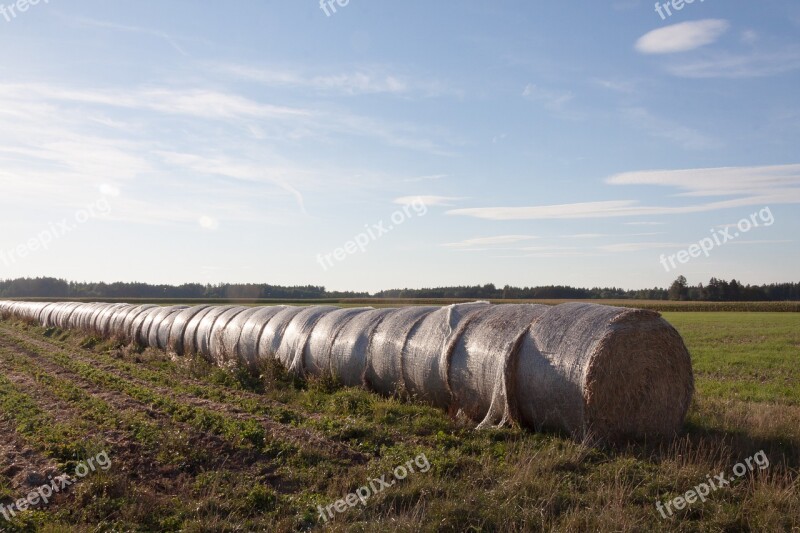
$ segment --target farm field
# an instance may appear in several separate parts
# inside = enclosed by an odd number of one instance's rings
[[[682,435],[668,442],[641,442],[615,448],[596,448],[553,433],[537,434],[516,428],[475,431],[462,421],[423,405],[384,398],[359,389],[340,388],[327,381],[300,381],[267,364],[258,378],[240,370],[220,370],[197,358],[173,359],[163,353],[9,319],[0,321],[0,502],[6,506],[42,484],[50,474],[73,473],[80,463],[107,452],[111,467],[91,473],[49,503],[0,523],[7,531],[288,531],[324,529],[332,531],[481,531],[594,530],[647,531],[792,530],[800,527],[800,314],[781,312],[717,312],[676,310],[663,313],[682,335],[692,355],[697,391]],[[662,518],[655,503],[670,500],[760,452],[769,459],[769,467],[757,468],[693,504]],[[382,476],[388,481],[400,464],[416,471],[325,521],[319,511]]]

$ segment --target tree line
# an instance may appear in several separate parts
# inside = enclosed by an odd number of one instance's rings
[[[679,276],[670,287],[635,290],[616,288],[577,288],[566,286],[515,287],[507,285],[499,289],[494,284],[416,289],[397,289],[381,291],[372,295],[365,292],[329,291],[323,286],[283,286],[264,284],[207,284],[155,285],[144,283],[107,283],[77,282],[51,278],[22,278],[10,280],[0,280],[0,298],[54,298],[67,299],[90,298],[197,299],[283,299],[302,300],[309,299],[374,298],[517,299],[624,299],[702,301],[800,301],[800,283],[783,283],[764,285],[745,285],[734,279],[729,281],[712,277],[707,284],[689,285],[685,277]]]

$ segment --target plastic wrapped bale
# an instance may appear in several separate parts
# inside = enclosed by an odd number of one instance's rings
[[[154,306],[143,311],[136,316],[132,322],[129,333],[129,338],[134,342],[142,346],[147,346],[148,340],[144,331],[148,324],[152,323],[152,318],[162,311],[162,306]]]
[[[173,320],[169,330],[167,341],[167,350],[172,353],[178,355],[184,355],[185,351],[185,344],[186,332],[189,324],[193,324],[192,335],[193,336],[200,319],[212,308],[208,305],[198,305],[186,309],[177,314]]]
[[[239,356],[239,343],[244,328],[251,317],[263,311],[264,307],[250,307],[240,313],[235,314],[221,331],[218,337],[212,335],[211,345],[212,357],[222,365],[228,365],[242,362]]]
[[[364,377],[366,370],[369,345],[375,330],[382,321],[392,313],[393,309],[375,309],[358,315],[344,325],[336,337],[330,350],[330,370],[345,386],[365,386]]]
[[[75,321],[75,328],[80,330],[86,332],[88,328],[89,321],[93,312],[105,304],[93,303],[85,304],[80,308],[79,313],[73,317],[73,321]]]
[[[403,349],[400,364],[400,371],[402,387],[409,395],[438,407],[446,408],[450,405],[451,395],[447,385],[447,358],[445,354],[451,344],[461,333],[463,329],[475,315],[492,308],[488,302],[474,302],[476,303],[455,304],[439,309],[427,315],[410,331]]]
[[[330,312],[319,320],[313,329],[303,353],[303,372],[317,377],[334,375],[331,364],[331,352],[333,345],[342,329],[351,321],[360,315],[373,309],[371,308],[351,308],[347,309],[340,309]]]
[[[694,382],[689,354],[678,332],[656,312],[578,303],[568,303],[551,308],[534,322],[522,343],[517,370],[517,402],[523,424],[537,430],[550,427],[568,431],[578,438],[590,436],[610,440],[638,437],[673,435],[681,428],[693,394]]]
[[[94,304],[85,304],[80,304],[70,318],[70,322],[67,326],[71,329],[82,329],[82,321],[84,316],[91,308]]]
[[[251,310],[252,308],[242,306],[231,309],[220,315],[209,330],[208,341],[208,351],[209,357],[219,365],[223,366],[227,364],[223,339],[226,330],[230,328],[231,322],[241,315]]]
[[[102,320],[101,325],[103,334],[109,338],[117,336],[115,326],[130,312],[138,306],[134,304],[123,304]]]
[[[87,314],[84,326],[84,330],[88,333],[92,335],[96,335],[96,323],[99,317],[107,310],[112,308],[114,304],[103,303],[99,305]]]
[[[71,318],[78,310],[83,304],[77,303],[71,303],[66,305],[63,310],[59,314],[57,321],[57,326],[61,329],[65,330],[71,327],[72,322]]]
[[[97,324],[101,317],[110,310],[113,309],[116,304],[103,304],[91,313],[88,319],[86,328],[88,333],[94,335],[98,335],[97,328]]]
[[[217,313],[217,307],[213,306],[210,306],[196,315],[188,322],[184,331],[183,340],[183,355],[196,355],[199,351],[199,347],[198,332],[205,317],[212,313]]]
[[[120,323],[112,326],[114,330],[114,335],[121,339],[129,342],[134,340],[131,336],[131,329],[134,321],[142,314],[147,312],[152,309],[158,306],[151,304],[145,304],[136,307],[128,313],[123,316]]]
[[[258,363],[277,359],[277,353],[279,348],[286,328],[296,315],[308,308],[300,307],[285,307],[271,317],[264,327],[259,338],[256,359]]]
[[[168,344],[171,330],[175,320],[191,307],[185,306],[177,306],[175,310],[171,312],[161,320],[158,322],[157,327],[151,328],[151,334],[150,341],[152,346],[165,351],[168,349]],[[155,339],[153,338],[153,334],[155,334]]]
[[[303,356],[307,342],[317,322],[329,313],[339,310],[339,308],[331,306],[313,306],[304,309],[293,317],[284,330],[275,356],[280,363],[292,373],[302,374]]]
[[[159,343],[159,332],[162,327],[168,328],[171,324],[177,314],[188,308],[184,305],[177,305],[164,308],[154,316],[146,334],[147,342],[147,346],[154,348],[160,348]]]
[[[259,309],[256,313],[249,317],[243,326],[236,348],[236,357],[245,365],[253,370],[257,369],[259,362],[259,350],[260,340],[265,329],[272,318],[286,309],[286,306],[274,306]]]
[[[384,395],[390,396],[402,392],[402,355],[407,339],[414,327],[418,325],[425,317],[439,309],[439,307],[409,307],[400,309],[395,309],[382,320],[373,333],[367,354],[367,364],[364,378],[370,388]]]
[[[211,360],[210,349],[210,337],[215,323],[226,313],[232,310],[244,310],[244,307],[230,306],[218,306],[212,308],[203,318],[198,326],[196,333],[196,353],[201,355],[208,360]]]
[[[93,332],[101,336],[106,337],[110,322],[115,314],[120,310],[129,308],[130,306],[124,303],[118,303],[110,306],[97,315],[96,315],[93,326]]]
[[[55,303],[48,303],[43,306],[38,313],[37,318],[39,324],[45,327],[51,327],[50,316],[53,311],[57,308],[59,304]]]
[[[549,306],[524,304],[493,306],[482,310],[471,318],[443,351],[439,368],[447,373],[446,384],[452,396],[452,405],[457,407],[469,418],[479,423],[479,427],[504,424],[513,421],[519,421],[516,405],[515,378],[520,346],[532,323],[549,310]]]

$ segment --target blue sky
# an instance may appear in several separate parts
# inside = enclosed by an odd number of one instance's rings
[[[221,2],[44,0],[21,11],[9,0],[0,2],[0,176],[0,278],[46,275],[81,280],[165,282],[263,282],[358,290],[466,284],[652,287],[667,285],[680,273],[696,284],[713,276],[759,283],[797,280],[800,185],[800,3],[789,1],[696,1],[661,17],[651,1],[581,2],[350,2],[324,9],[314,0]],[[661,261],[743,220],[760,222],[710,251],[667,269]]]

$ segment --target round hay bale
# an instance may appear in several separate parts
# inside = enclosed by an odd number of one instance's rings
[[[252,310],[252,308],[240,306],[229,310],[219,316],[212,326],[209,331],[208,352],[210,357],[220,366],[224,366],[227,364],[226,351],[222,341],[226,331],[231,327],[231,322],[241,315]]]
[[[207,305],[198,305],[186,309],[178,313],[173,320],[167,336],[167,350],[171,353],[178,355],[184,355],[185,351],[184,346],[184,341],[188,325],[197,317],[201,318],[203,314],[209,311],[211,306]]]
[[[328,376],[332,374],[331,361],[331,351],[334,343],[342,329],[352,320],[359,315],[373,308],[349,308],[335,310],[322,317],[314,327],[303,352],[303,371],[314,376]]]
[[[343,384],[347,386],[365,386],[364,380],[367,364],[369,346],[375,330],[382,321],[392,313],[393,309],[375,309],[359,314],[346,323],[338,334],[333,340],[333,344],[330,349],[330,372]]]
[[[384,395],[390,396],[404,391],[402,371],[402,355],[407,340],[413,329],[427,316],[441,308],[435,307],[408,307],[393,310],[382,320],[373,333],[367,354],[367,361],[364,378],[370,388]]]
[[[61,329],[67,329],[71,327],[71,318],[74,313],[79,309],[82,304],[78,303],[69,303],[60,311],[58,316],[56,320],[56,325]]]
[[[435,406],[445,408],[449,406],[451,397],[447,384],[447,368],[439,365],[449,362],[443,355],[444,351],[460,333],[463,325],[469,322],[474,315],[490,308],[489,302],[476,302],[474,303],[456,304],[441,308],[425,316],[410,332],[402,352],[400,370],[402,377],[403,388],[411,396],[427,402]]]
[[[605,440],[672,435],[680,430],[693,395],[694,383],[690,356],[678,332],[656,312],[580,303],[567,303],[549,309],[533,323],[521,346],[516,378],[517,403],[523,424],[537,430],[550,427],[568,431],[578,438],[592,437]]]
[[[452,395],[452,405],[457,407],[469,418],[479,423],[479,427],[499,425],[518,420],[515,403],[516,399],[514,392],[516,366],[521,342],[532,322],[551,308],[545,305],[502,305],[485,308],[471,318],[443,351],[440,369],[447,373],[446,384]]]
[[[209,313],[215,312],[215,306],[208,306],[195,315],[187,324],[184,330],[183,339],[183,355],[194,355],[198,353],[198,330],[202,322]]]
[[[136,341],[132,334],[132,327],[135,320],[142,314],[147,312],[152,309],[156,308],[158,306],[151,304],[145,304],[136,307],[129,313],[125,314],[119,326],[115,328],[116,332],[120,339],[130,342]]]
[[[245,326],[251,317],[263,311],[264,307],[251,307],[242,312],[235,315],[221,332],[219,340],[212,337],[212,353],[217,361],[224,365],[228,365],[234,363],[244,363],[239,356],[238,346]]]
[[[237,359],[253,370],[257,369],[259,362],[258,356],[261,337],[267,325],[274,316],[286,309],[286,306],[274,306],[261,308],[248,318],[242,328],[241,334],[237,343],[235,352]]]
[[[173,313],[171,312],[151,328],[151,333],[150,342],[152,346],[165,351],[168,349],[169,336],[173,325],[177,317],[190,308],[187,306],[177,306]]]
[[[141,346],[147,346],[147,339],[144,335],[144,328],[147,323],[148,325],[148,319],[152,320],[153,317],[160,312],[163,308],[159,306],[153,306],[142,311],[132,320],[129,333],[129,337],[131,341],[140,345]]]
[[[117,304],[112,308],[105,311],[98,319],[96,323],[96,329],[99,334],[104,337],[111,337],[110,331],[112,322],[118,313],[126,311],[133,307],[129,304],[123,304]]]
[[[120,310],[125,309],[130,307],[129,304],[119,303],[110,306],[96,316],[94,321],[93,332],[104,337],[107,336],[107,330],[114,315]]]
[[[339,310],[339,308],[331,306],[311,306],[296,314],[286,327],[282,335],[276,355],[279,362],[290,372],[301,375],[303,371],[303,356],[306,344],[317,322],[329,313]]]
[[[162,327],[168,331],[169,326],[171,325],[176,315],[188,307],[184,305],[177,305],[164,308],[154,316],[146,334],[147,346],[155,348],[159,348],[159,333]]]
[[[196,346],[195,347],[196,353],[211,361],[210,348],[209,350],[210,338],[214,325],[221,316],[231,310],[238,309],[245,309],[244,307],[230,306],[215,306],[203,317],[198,326],[195,335]]]
[[[301,307],[285,307],[278,312],[274,314],[264,326],[259,338],[256,358],[257,362],[272,360],[277,359],[277,353],[281,343],[285,329],[294,317],[307,308]]]

